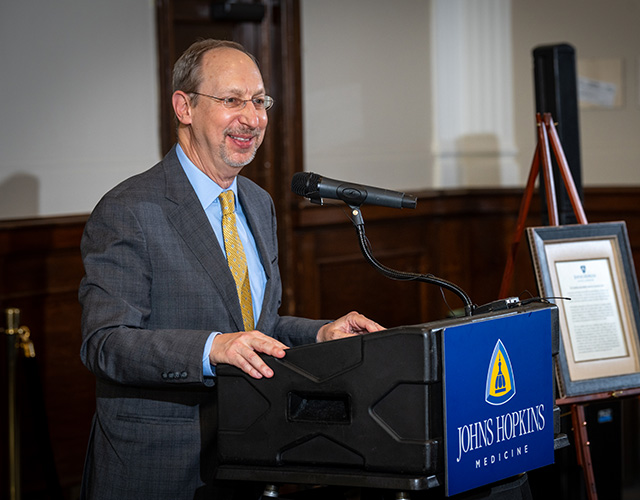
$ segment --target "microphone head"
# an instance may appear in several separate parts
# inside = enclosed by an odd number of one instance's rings
[[[298,172],[293,175],[291,185],[292,192],[303,197],[308,197],[318,192],[318,185],[322,177],[314,173],[302,172]]]
[[[291,183],[291,189],[293,193],[308,198],[312,203],[323,204],[323,198],[342,200],[350,206],[359,206],[365,204],[384,206],[398,208],[416,208],[416,197],[399,192],[342,181],[327,178],[311,172],[298,172],[293,175]]]
[[[417,205],[417,201],[416,197],[412,195],[404,194],[402,201],[402,208],[408,208],[415,209]]]

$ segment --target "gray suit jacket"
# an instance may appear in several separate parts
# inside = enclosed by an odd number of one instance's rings
[[[231,498],[229,491],[215,481],[216,389],[212,379],[203,377],[202,356],[206,340],[212,331],[229,332],[242,330],[242,316],[234,282],[209,221],[173,150],[155,167],[125,181],[105,195],[88,220],[81,244],[85,273],[78,293],[83,308],[81,360],[95,374],[97,403],[83,479],[83,497],[101,499],[154,499]],[[247,178],[238,177],[238,193],[260,253],[267,277],[263,308],[255,328],[292,346],[315,341],[316,330],[326,322],[278,316],[281,294],[274,205],[268,194]]]

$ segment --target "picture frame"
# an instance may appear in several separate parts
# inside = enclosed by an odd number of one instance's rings
[[[640,303],[637,279],[625,221],[601,223],[527,228],[528,242],[540,295],[559,307],[560,348],[555,367],[560,398],[610,392],[640,387],[640,340],[638,326],[640,322]]]

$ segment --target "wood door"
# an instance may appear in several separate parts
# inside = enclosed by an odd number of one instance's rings
[[[283,314],[294,313],[293,289],[290,284],[293,270],[292,229],[292,197],[290,184],[293,173],[302,170],[302,139],[300,41],[300,16],[298,0],[271,0],[239,2],[228,2],[204,0],[156,0],[159,59],[161,134],[162,155],[174,145],[176,139],[171,97],[171,74],[173,65],[181,53],[192,43],[201,38],[214,38],[232,40],[241,44],[258,59],[267,91],[275,99],[275,105],[269,112],[269,124],[264,141],[254,161],[243,169],[243,174],[256,182],[270,193],[274,200],[278,217],[280,257],[280,267],[283,283]],[[222,19],[216,13],[230,6],[238,7],[239,13],[231,12],[228,19]],[[254,19],[253,14],[261,9],[264,13],[260,20]]]

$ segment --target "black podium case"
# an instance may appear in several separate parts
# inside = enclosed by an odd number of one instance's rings
[[[552,355],[559,353],[557,306],[547,303],[535,302],[489,313],[389,329],[385,331],[328,342],[291,348],[282,360],[266,356],[265,360],[275,373],[273,378],[255,380],[233,366],[222,365],[217,368],[219,409],[217,478],[273,483],[348,486],[406,491],[426,490],[443,485],[444,463],[442,333],[445,328],[470,322],[488,321],[508,315],[524,314],[544,308],[552,310]],[[566,438],[559,435],[559,409],[554,407],[555,447],[563,446]]]

